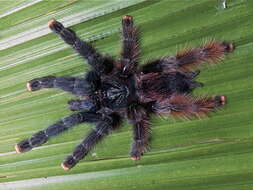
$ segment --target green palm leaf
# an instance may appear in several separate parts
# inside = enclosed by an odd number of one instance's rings
[[[79,0],[65,0],[53,1],[39,0],[33,1],[21,0],[19,1],[1,1],[0,20],[0,162],[0,190],[19,189],[44,189],[56,190],[69,189],[73,190],[88,189],[136,189],[149,190],[153,189],[194,190],[244,190],[253,189],[253,153],[252,149],[253,131],[253,102],[252,79],[253,65],[253,21],[253,1],[247,0],[228,0],[227,8],[223,10],[219,8],[219,1],[207,0],[198,1],[150,0],[108,0],[83,1]],[[237,51],[227,57],[222,64],[212,67],[204,67],[198,80],[204,83],[205,87],[195,91],[196,94],[223,95],[228,96],[228,103],[223,110],[213,114],[208,118],[192,120],[176,120],[169,118],[152,118],[153,132],[152,151],[146,154],[141,161],[135,162],[129,159],[128,153],[131,140],[131,127],[126,123],[123,129],[109,136],[103,143],[98,145],[87,158],[70,171],[66,172],[60,168],[60,164],[65,157],[85,135],[91,125],[83,124],[64,134],[51,140],[47,144],[24,154],[15,154],[14,145],[21,140],[70,113],[66,106],[67,101],[74,97],[61,91],[45,90],[31,93],[25,90],[26,82],[34,78],[49,75],[82,75],[88,70],[88,66],[83,64],[83,60],[47,28],[47,22],[52,18],[56,18],[72,28],[85,40],[94,41],[94,45],[102,52],[117,56],[120,50],[120,37],[121,17],[127,14],[132,15],[142,31],[142,58],[143,62],[148,59],[175,54],[177,50],[190,46],[198,46],[206,40],[210,39],[225,40],[235,42]]]

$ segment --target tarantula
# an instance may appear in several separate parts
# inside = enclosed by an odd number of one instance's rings
[[[223,106],[226,102],[226,96],[198,97],[194,97],[189,94],[196,88],[204,85],[193,80],[201,72],[195,68],[206,62],[211,63],[217,63],[228,53],[233,51],[234,47],[233,43],[227,42],[211,41],[200,47],[181,51],[174,56],[170,56],[151,61],[143,65],[139,65],[140,59],[139,34],[137,29],[133,23],[133,17],[127,15],[122,18],[122,36],[123,46],[120,59],[116,60],[108,56],[104,56],[97,52],[93,46],[77,37],[76,33],[70,29],[65,27],[59,22],[55,20],[51,20],[48,25],[51,30],[58,35],[84,58],[85,58],[92,69],[86,74],[85,78],[62,76],[64,77],[49,76],[33,79],[26,84],[29,91],[35,91],[44,88],[57,88],[71,93],[81,98],[67,102],[71,111],[80,111],[62,119],[43,130],[36,133],[29,138],[18,143],[15,147],[16,151],[19,153],[28,151],[47,142],[50,138],[59,134],[83,122],[96,123],[96,126],[91,130],[86,138],[76,147],[71,155],[67,156],[65,160],[61,165],[64,170],[69,170],[85,157],[95,145],[114,130],[119,129],[123,118],[127,118],[133,124],[133,141],[130,153],[132,160],[139,160],[143,153],[148,150],[151,137],[151,126],[149,121],[151,114],[164,115],[169,115],[188,118],[204,116],[210,111],[214,111],[219,107]]]

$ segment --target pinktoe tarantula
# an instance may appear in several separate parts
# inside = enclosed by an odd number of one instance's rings
[[[73,167],[88,154],[93,147],[106,136],[120,127],[122,119],[126,117],[133,124],[133,142],[130,155],[133,160],[139,160],[143,153],[148,150],[151,137],[150,114],[169,115],[189,118],[197,116],[205,116],[208,112],[213,111],[227,102],[225,96],[203,97],[193,97],[189,94],[194,88],[203,86],[203,84],[193,80],[201,71],[193,69],[205,62],[212,63],[216,63],[220,60],[228,53],[234,51],[234,44],[227,42],[212,41],[199,48],[195,48],[183,51],[174,56],[165,57],[148,63],[143,65],[139,65],[140,52],[138,31],[134,26],[132,16],[124,16],[122,20],[123,36],[123,46],[121,56],[119,60],[115,60],[110,57],[104,56],[97,52],[93,46],[77,37],[74,31],[63,26],[60,22],[53,20],[49,22],[49,26],[52,31],[57,34],[68,44],[82,56],[85,58],[92,69],[86,74],[85,78],[48,76],[31,80],[27,84],[28,91],[35,91],[44,88],[57,88],[79,96],[80,99],[69,101],[69,108],[73,111],[80,111],[62,119],[43,130],[36,133],[31,137],[18,143],[15,148],[17,152],[25,152],[30,150],[45,143],[52,137],[58,135],[74,126],[84,122],[96,123],[96,126],[91,130],[86,138],[76,147],[71,155],[67,156],[65,160],[62,164],[63,169],[67,170]]]

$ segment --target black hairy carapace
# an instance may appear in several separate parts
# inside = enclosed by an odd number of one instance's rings
[[[130,153],[133,160],[139,160],[142,154],[148,150],[151,137],[150,114],[165,115],[188,118],[206,116],[208,112],[213,111],[225,104],[226,100],[225,96],[201,97],[194,97],[190,94],[194,88],[203,86],[204,84],[194,81],[195,77],[201,72],[195,68],[204,63],[218,63],[228,53],[234,51],[234,44],[227,42],[211,41],[198,48],[187,49],[178,53],[174,56],[170,56],[151,61],[143,65],[139,65],[140,59],[139,34],[131,16],[124,16],[122,20],[122,36],[123,46],[120,59],[116,60],[108,56],[103,56],[90,44],[80,39],[75,32],[68,28],[65,28],[60,22],[53,20],[49,21],[49,26],[52,31],[57,34],[68,44],[82,56],[86,59],[91,68],[84,78],[64,76],[63,77],[49,76],[33,79],[27,83],[27,90],[33,91],[45,88],[57,88],[71,93],[81,97],[78,99],[69,101],[69,108],[73,111],[80,111],[62,119],[43,130],[36,133],[31,137],[18,143],[15,147],[17,152],[25,152],[30,150],[47,142],[50,138],[59,134],[69,129],[78,124],[85,122],[96,123],[87,136],[74,150],[72,154],[68,156],[62,164],[63,169],[67,170],[73,167],[88,154],[91,149],[102,139],[113,131],[119,128],[123,118],[127,118],[133,126],[133,142]]]

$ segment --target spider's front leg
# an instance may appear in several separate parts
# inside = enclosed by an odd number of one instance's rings
[[[49,76],[45,76],[47,77],[37,78],[32,80],[27,83],[27,89],[30,91],[34,91],[39,90],[43,88],[56,88],[78,95],[84,96],[90,94],[91,88],[91,87],[90,83],[86,80],[82,78],[72,77],[63,77]]]
[[[61,165],[64,170],[68,170],[72,168],[89,153],[92,148],[98,143],[106,136],[112,132],[110,131],[112,131],[119,128],[121,121],[121,117],[115,114],[114,114],[103,118],[102,118],[84,140],[77,146],[75,148],[72,154],[68,156],[65,160]]]
[[[87,99],[83,100],[71,100],[68,102],[69,106],[69,109],[72,111],[90,110],[90,111],[94,112],[98,110],[99,109],[98,105],[92,100],[90,99]]]
[[[130,121],[133,125],[133,137],[134,143],[133,141],[131,152],[130,151],[131,159],[134,160],[139,160],[143,154],[144,153],[149,150],[149,143],[151,139],[151,130],[149,121],[149,117],[146,109],[140,105],[134,105],[130,107],[128,111],[128,117]]]
[[[49,28],[55,33],[59,35],[67,44],[71,45],[73,49],[77,51],[81,56],[85,58],[92,67],[99,73],[110,73],[113,68],[114,61],[112,58],[103,56],[98,52],[96,50],[91,44],[81,40],[76,34],[73,30],[64,27],[63,24],[55,20],[51,20],[48,24]]]
[[[35,147],[39,146],[47,142],[51,137],[56,136],[65,131],[73,127],[74,126],[84,122],[90,122],[90,123],[99,121],[101,116],[102,115],[91,112],[79,112],[81,113],[76,113],[64,118],[52,125],[51,125],[45,129],[36,133],[31,137],[20,142],[15,146],[16,151],[19,153],[26,152],[30,150]]]
[[[139,39],[139,35],[138,31],[136,27],[134,27],[133,18],[134,17],[130,16],[127,15],[122,18],[122,32],[123,40],[122,38],[123,44],[123,46],[121,56],[121,61],[120,59],[121,65],[121,71],[123,75],[127,75],[136,72],[137,66],[139,59],[140,54]]]

